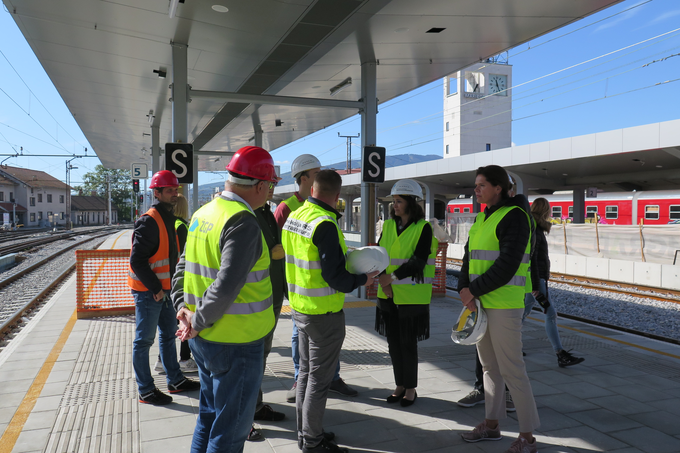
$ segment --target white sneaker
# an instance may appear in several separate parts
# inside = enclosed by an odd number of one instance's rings
[[[154,367],[154,370],[159,373],[164,374],[165,372],[165,370],[160,360],[157,360]]]
[[[192,372],[198,372],[198,368],[195,362],[191,357],[190,359],[184,360],[180,360],[179,362],[180,368],[183,373]]]

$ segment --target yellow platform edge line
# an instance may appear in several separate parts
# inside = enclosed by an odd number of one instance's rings
[[[74,309],[74,311],[44,363],[11,420],[5,431],[0,439],[0,453],[10,453],[14,447],[18,438],[21,433],[26,422],[33,409],[62,350],[72,331],[77,319],[77,313]]]

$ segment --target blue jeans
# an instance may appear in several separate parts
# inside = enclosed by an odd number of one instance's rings
[[[292,357],[294,364],[294,378],[296,382],[298,378],[300,365],[299,364],[300,357],[299,348],[299,334],[297,326],[293,318],[291,318],[293,325],[292,335],[291,339],[292,353]],[[336,381],[340,379],[340,361],[338,360],[334,376],[332,381]]]
[[[133,365],[139,393],[144,394],[152,391],[156,387],[151,373],[149,361],[149,350],[154,341],[157,328],[159,332],[159,341],[160,357],[166,372],[166,377],[168,384],[178,384],[184,377],[179,367],[175,342],[177,326],[176,312],[168,296],[161,302],[155,302],[152,291],[131,291],[135,302],[136,330],[133,345]]]
[[[188,341],[198,367],[201,387],[200,394],[199,412],[192,442],[191,453],[242,453],[254,416],[257,397],[263,376],[264,356],[264,339],[249,344],[223,344],[209,342],[197,337]]]
[[[554,302],[550,300],[550,304],[545,315],[545,327],[548,338],[553,348],[556,353],[563,349],[560,338],[557,326],[557,314],[555,308]],[[537,302],[535,298],[530,292],[525,295],[525,310],[522,318],[522,322],[528,316],[534,306]],[[546,281],[540,278],[539,291],[549,300],[548,290]]]

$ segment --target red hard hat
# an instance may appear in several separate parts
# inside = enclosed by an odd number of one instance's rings
[[[174,173],[168,170],[161,170],[156,173],[152,176],[151,181],[149,188],[152,189],[167,187],[179,187],[179,183],[177,178]]]
[[[244,176],[260,180],[270,181],[274,182],[278,181],[276,174],[273,160],[269,152],[260,147],[252,146],[247,146],[238,150],[229,163],[226,168],[229,171]]]

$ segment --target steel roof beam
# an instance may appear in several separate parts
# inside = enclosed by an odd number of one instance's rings
[[[363,110],[365,105],[363,101],[352,101],[329,99],[266,95],[258,95],[242,94],[231,92],[196,90],[190,89],[190,99],[197,98],[220,100],[231,102],[252,104],[271,105],[305,106],[314,107],[343,108]]]

